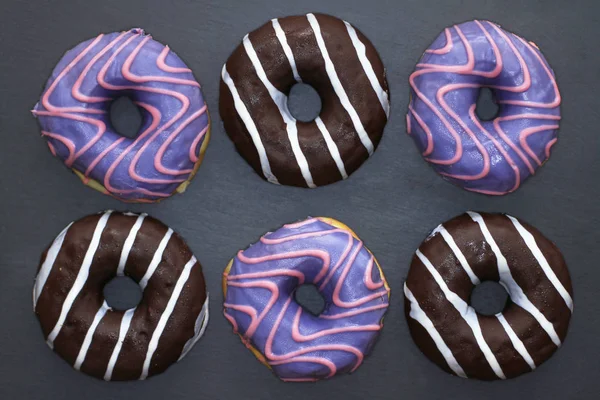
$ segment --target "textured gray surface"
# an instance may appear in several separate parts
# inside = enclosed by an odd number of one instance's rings
[[[600,56],[594,46],[599,35],[598,3],[592,0],[567,2],[545,0],[381,1],[303,0],[294,4],[280,0],[226,1],[10,1],[4,0],[0,12],[0,244],[0,399],[90,399],[296,399],[321,398],[360,399],[445,399],[449,398],[582,399],[596,398],[600,390],[600,316],[598,298],[600,248],[598,244],[600,148],[598,102]],[[40,252],[69,221],[106,208],[149,212],[182,233],[202,263],[211,296],[211,320],[206,334],[189,356],[162,375],[143,382],[109,384],[76,372],[47,348],[31,308],[31,288]],[[271,185],[261,180],[237,153],[223,131],[217,110],[220,67],[245,34],[273,17],[310,12],[326,12],[351,21],[372,40],[385,62],[392,95],[392,116],[376,154],[347,181],[311,191]],[[467,209],[508,212],[533,223],[560,246],[569,264],[575,290],[575,312],[564,348],[535,372],[509,382],[484,383],[447,376],[423,356],[411,341],[403,315],[402,285],[413,252],[432,227]],[[34,105],[50,72],[66,49],[97,34],[134,27],[142,26],[158,40],[169,45],[191,66],[203,87],[213,119],[213,135],[204,164],[188,192],[157,205],[127,206],[85,187],[49,153],[28,110]],[[381,338],[372,355],[355,374],[316,384],[282,384],[245,349],[221,314],[220,278],[223,267],[237,250],[256,240],[263,232],[309,215],[326,215],[340,219],[356,230],[380,261],[392,286],[392,302]],[[539,44],[555,70],[564,99],[560,140],[549,163],[517,192],[503,198],[491,198],[463,191],[443,181],[423,162],[405,131],[404,116],[408,100],[407,78],[420,54],[445,26],[474,18],[490,19]]]

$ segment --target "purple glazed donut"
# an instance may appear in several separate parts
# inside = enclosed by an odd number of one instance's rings
[[[209,115],[199,84],[181,59],[167,47],[155,41],[141,29],[133,29],[126,32],[103,34],[82,43],[66,53],[55,68],[33,113],[38,119],[51,152],[60,159],[81,178],[84,183],[104,193],[127,202],[155,202],[185,190],[200,164],[209,139]],[[136,139],[120,136],[111,125],[109,111],[111,102],[122,95],[130,97],[142,112],[142,127]]]
[[[312,218],[295,224],[285,225],[275,232],[265,234],[259,242],[240,252],[229,264],[224,273],[223,288],[225,295],[224,314],[248,348],[283,381],[315,381],[356,370],[373,347],[383,325],[383,317],[389,304],[390,291],[379,265],[371,253],[348,227],[335,220],[327,218]],[[307,312],[294,300],[296,289],[303,284],[311,284],[317,287],[325,302],[324,312],[317,316]]]
[[[423,156],[443,178],[467,190],[490,195],[503,195],[514,191],[549,158],[551,149],[557,140],[557,131],[559,127],[561,98],[553,72],[536,45],[502,29],[496,24],[486,21],[471,21],[446,29],[425,52],[410,78],[411,96],[407,118],[407,132],[412,136]],[[476,103],[481,88],[490,88],[499,107],[499,113],[492,121],[482,121],[475,115]]]

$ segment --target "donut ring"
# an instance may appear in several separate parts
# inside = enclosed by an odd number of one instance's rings
[[[424,157],[443,178],[467,190],[490,195],[503,195],[514,191],[550,157],[551,149],[556,142],[559,125],[561,96],[552,70],[537,46],[487,21],[472,21],[446,29],[423,55],[410,79],[411,97],[407,119],[407,130]],[[477,99],[481,88],[490,88],[500,111],[492,121],[481,121],[475,113]]]
[[[560,251],[536,229],[509,215],[468,212],[441,225],[422,243],[415,255],[404,287],[406,316],[413,340],[426,356],[447,372],[460,376],[485,380],[512,378],[533,370],[544,362],[560,347],[566,336],[573,308],[573,294],[569,272]],[[479,314],[468,304],[471,294],[476,285],[485,280],[499,282],[510,295],[505,310],[495,315],[487,316]]]
[[[103,34],[82,43],[66,53],[54,69],[40,100],[32,112],[38,119],[45,139],[52,154],[62,160],[86,185],[126,202],[155,202],[185,190],[199,167],[208,143],[210,132],[210,123],[206,105],[199,84],[182,60],[165,46],[155,41],[141,29],[133,29],[126,32]],[[142,127],[135,140],[122,136],[111,126],[109,111],[111,101],[126,95],[137,105],[142,114]]]
[[[274,19],[246,36],[223,67],[220,94],[220,112],[226,131],[239,152],[261,177],[273,183],[312,188],[332,183],[346,178],[353,172],[373,153],[381,138],[389,113],[389,96],[383,64],[371,42],[360,32],[346,22],[331,16],[320,14]],[[287,101],[291,88],[301,82],[311,85],[321,97],[322,107],[320,114],[315,120],[308,122],[297,121],[288,109]]]
[[[104,380],[125,380],[144,379],[162,372],[186,355],[203,334],[209,319],[207,294],[201,266],[181,237],[159,221],[144,214],[140,215],[108,211],[101,214],[88,216],[72,223],[63,230],[43,254],[33,290],[34,310],[39,320],[48,345],[77,370]],[[141,302],[134,308],[123,311],[113,309],[105,302],[103,287],[116,276],[127,276],[138,283],[143,292]]]
[[[240,252],[231,261],[224,272],[223,289],[225,295],[224,314],[244,343],[262,363],[269,367],[283,381],[315,381],[356,370],[373,347],[383,325],[383,318],[389,304],[390,290],[380,267],[374,257],[350,229],[338,221],[328,218],[311,218],[298,223],[287,225],[262,237],[259,242]],[[295,290],[301,284],[312,284],[318,288],[325,302],[324,312],[317,316],[305,312],[294,299]]]

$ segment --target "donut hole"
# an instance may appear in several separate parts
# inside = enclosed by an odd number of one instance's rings
[[[315,285],[309,284],[303,284],[298,287],[295,292],[294,296],[297,303],[306,311],[310,313],[315,316],[320,315],[324,311],[325,307],[325,301],[323,297],[320,293]]]
[[[488,88],[481,88],[479,91],[477,100],[476,105],[476,114],[480,120],[485,121],[489,121],[495,119],[498,115],[500,108],[497,103],[495,96],[492,90]]]
[[[107,304],[114,309],[124,311],[136,307],[140,302],[142,298],[142,291],[138,284],[129,277],[119,276],[114,278],[104,286],[103,293]]]
[[[505,289],[500,283],[493,281],[483,281],[473,289],[470,299],[470,304],[479,314],[487,316],[495,315],[502,312],[506,307],[509,297]]]
[[[110,105],[109,114],[110,121],[113,128],[117,133],[128,138],[135,139],[140,131],[142,123],[142,115],[139,109],[128,96],[121,96],[112,101]]]
[[[322,104],[320,96],[316,90],[310,85],[302,83],[296,83],[291,89],[288,98],[288,108],[293,117],[299,121],[304,122],[310,122],[317,118],[321,112]]]

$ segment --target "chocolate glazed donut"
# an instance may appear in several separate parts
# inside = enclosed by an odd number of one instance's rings
[[[446,371],[459,376],[487,380],[511,378],[533,370],[547,360],[561,345],[565,338],[573,308],[571,281],[566,264],[559,250],[535,228],[513,217],[506,215],[468,212],[439,226],[421,245],[413,259],[405,285],[405,311],[411,334],[416,344],[427,357]],[[500,283],[510,295],[504,311],[487,317],[479,314],[468,304],[472,291],[482,281],[495,281]]]
[[[374,47],[364,35],[346,22],[334,17],[320,14],[310,14],[273,20],[247,35],[232,54],[223,68],[220,94],[220,112],[226,130],[239,152],[262,177],[273,183],[311,188],[329,184],[346,178],[360,166],[373,152],[380,141],[389,113],[389,96],[384,67]],[[297,121],[289,111],[287,101],[291,88],[301,82],[311,85],[322,98],[322,111],[315,120],[308,122]]]
[[[76,369],[95,377],[107,380],[126,380],[143,379],[162,372],[170,365],[185,356],[202,335],[208,321],[208,298],[201,266],[181,237],[159,221],[144,214],[140,215],[107,211],[101,214],[88,216],[68,225],[43,254],[33,291],[33,304],[48,345]],[[103,288],[114,276],[127,276],[137,282],[143,291],[141,302],[134,308],[124,311],[115,310],[108,306],[103,295]]]

